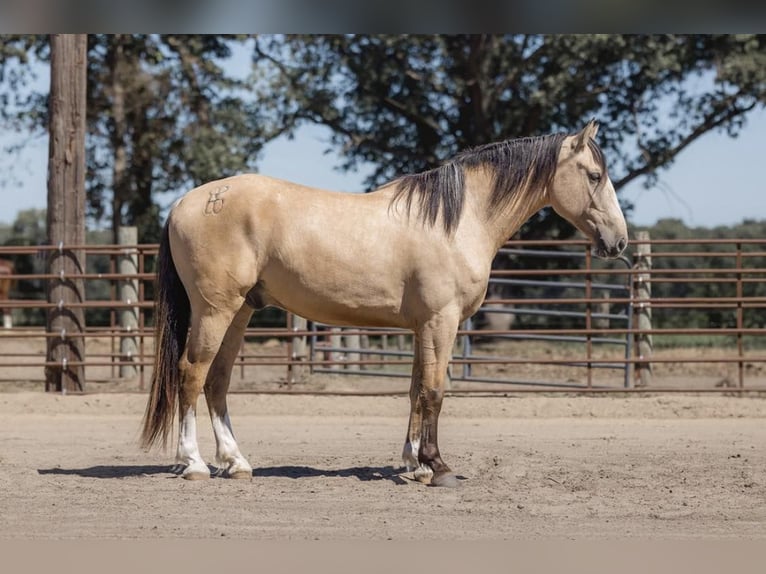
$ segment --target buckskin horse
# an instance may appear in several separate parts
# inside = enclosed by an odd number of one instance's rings
[[[273,305],[314,321],[342,325],[406,328],[414,332],[414,357],[411,377],[409,422],[402,457],[415,480],[440,486],[455,486],[458,480],[439,452],[437,432],[447,368],[459,324],[477,310],[485,297],[492,260],[501,245],[541,208],[550,206],[587,236],[597,257],[617,257],[628,244],[626,224],[600,149],[594,140],[599,126],[592,120],[578,133],[511,139],[462,152],[436,169],[399,178],[368,194],[352,194],[316,189],[251,173],[207,183],[186,193],[173,206],[165,225],[158,258],[155,365],[142,431],[142,444],[147,448],[160,441],[165,444],[178,409],[179,431],[176,455],[177,470],[187,479],[209,478],[210,472],[197,447],[196,406],[200,392],[204,389],[216,442],[216,457],[222,474],[232,478],[251,478],[253,469],[238,447],[233,434],[226,401],[232,367],[252,312]]]

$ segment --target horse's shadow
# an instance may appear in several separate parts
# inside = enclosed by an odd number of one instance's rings
[[[397,469],[392,466],[378,467],[363,466],[340,469],[323,469],[306,466],[292,466],[288,465],[257,468],[253,470],[253,478],[289,478],[294,479],[326,477],[355,478],[362,482],[387,480],[399,485],[406,484],[410,481],[401,475],[404,469]],[[101,465],[78,469],[58,468],[37,469],[39,475],[53,475],[76,476],[87,478],[116,479],[167,474],[172,478],[178,477],[178,473],[171,466],[163,465]],[[219,469],[211,466],[210,470],[213,477],[219,476]]]
[[[303,479],[301,478],[325,477],[356,478],[362,482],[386,480],[399,484],[405,484],[408,482],[402,475],[404,468],[397,469],[392,466],[378,467],[372,467],[366,466],[341,469],[322,469],[306,466],[296,466],[286,465],[260,468],[253,469],[253,477]]]
[[[38,469],[38,474],[43,475],[53,475],[76,476],[87,478],[116,479],[164,474],[174,474],[171,466],[164,465],[100,465],[84,468],[57,468]]]

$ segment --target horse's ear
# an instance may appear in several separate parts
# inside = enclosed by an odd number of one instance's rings
[[[576,136],[574,147],[575,152],[581,152],[590,139],[595,139],[599,128],[599,125],[595,118],[589,121],[586,125]]]

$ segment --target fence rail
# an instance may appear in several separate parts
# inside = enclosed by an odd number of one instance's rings
[[[595,260],[584,241],[511,241],[501,250],[485,302],[476,315],[466,321],[459,332],[450,366],[451,392],[499,391],[632,392],[766,392],[766,239],[678,240],[633,240],[630,256],[610,263]],[[86,339],[86,356],[76,364],[85,365],[88,388],[108,386],[145,390],[153,364],[152,289],[156,245],[81,245],[67,246],[0,247],[0,259],[13,259],[11,299],[0,304],[15,326],[0,330],[0,383],[43,383],[45,368],[55,368],[59,363],[46,360],[45,341],[61,334],[44,331],[44,315],[58,305],[43,300],[47,283],[61,278],[44,270],[46,252],[77,248],[85,253],[86,300],[67,306],[83,308],[90,319],[84,332],[66,335]],[[305,327],[282,315],[282,326],[248,328],[236,365],[231,388],[243,391],[286,391],[344,388],[406,391],[411,359],[411,334],[396,329],[342,328],[312,323]],[[136,273],[119,273],[119,259],[129,252],[136,260]],[[129,281],[137,283],[136,299],[119,300],[120,286]],[[121,325],[122,311],[134,309],[138,316],[135,325]],[[133,367],[135,375],[128,379],[122,367]]]

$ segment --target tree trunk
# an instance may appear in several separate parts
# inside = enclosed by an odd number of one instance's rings
[[[84,255],[82,250],[67,247],[85,244],[84,212],[85,208],[85,157],[87,36],[83,34],[53,34],[51,38],[51,72],[50,105],[47,226],[50,243],[59,249],[50,252],[48,263],[49,273],[57,277],[48,282],[48,301],[57,305],[50,309],[47,316],[47,332],[47,347],[46,391],[84,391],[84,314],[82,308],[70,305],[84,301],[84,284],[79,275],[84,271]]]
[[[114,159],[112,173],[112,223],[113,243],[119,243],[118,230],[122,223],[122,212],[124,203],[129,194],[127,144],[126,140],[127,128],[125,104],[125,95],[124,76],[125,70],[122,37],[118,33],[112,40],[109,56],[109,62],[111,77],[112,112],[113,124],[111,134],[111,143]]]

